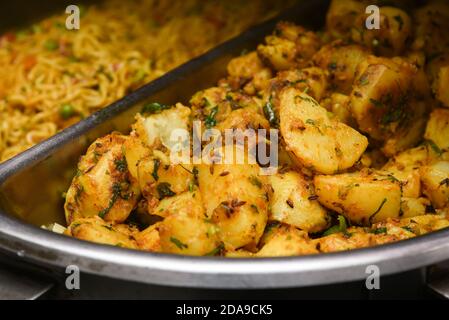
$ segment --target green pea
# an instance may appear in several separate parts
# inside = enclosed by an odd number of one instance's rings
[[[65,104],[60,107],[59,112],[60,116],[64,119],[68,119],[74,115],[75,114],[75,110],[73,106],[70,104]]]
[[[48,40],[44,43],[45,50],[46,49],[50,51],[53,51],[58,49],[59,47],[59,45],[57,41],[50,39]]]

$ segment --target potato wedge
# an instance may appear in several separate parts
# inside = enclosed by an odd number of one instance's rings
[[[357,162],[365,150],[368,144],[368,139],[350,127],[340,122],[329,118],[327,111],[323,108],[312,98],[306,94],[293,88],[287,88],[281,92],[279,108],[280,120],[280,130],[288,151],[292,152],[295,157],[302,165],[315,170],[320,173],[328,174],[332,174],[351,167]]]
[[[412,32],[412,22],[410,17],[405,11],[394,7],[384,6],[380,8],[380,24],[379,29],[366,30],[366,22],[369,15],[364,12],[355,19],[354,26],[352,29],[352,40],[356,43],[361,44],[370,49],[377,55],[390,57],[402,55],[408,44],[408,42]]]
[[[206,218],[203,202],[200,194],[197,190],[196,192],[188,192],[175,196],[170,201],[172,205],[167,205],[161,204],[161,215],[167,216],[160,224],[158,228],[161,247],[164,252],[200,256],[210,254],[214,254],[214,252],[220,245],[218,234],[219,230],[215,224]]]
[[[330,34],[334,38],[341,39],[348,38],[350,34],[351,29],[354,25],[356,17],[365,11],[366,6],[363,2],[355,0],[332,0],[331,4],[328,10],[326,17],[326,29]]]
[[[319,253],[315,245],[309,240],[306,232],[300,231],[290,226],[280,226],[271,231],[270,230],[270,235],[265,242],[262,248],[256,254],[257,257],[274,257],[289,256],[313,254]]]
[[[369,225],[390,218],[396,218],[400,216],[401,193],[400,183],[395,179],[390,176],[378,173],[368,169],[363,169],[362,171],[354,173],[330,176],[320,175],[314,177],[315,191],[318,196],[318,200],[322,205],[343,215],[353,223],[361,225]]]
[[[351,94],[351,110],[361,130],[377,140],[386,140],[400,128],[409,126],[411,116],[413,116],[414,109],[420,106],[410,103],[410,95],[411,81],[417,72],[416,68],[411,63],[396,59],[379,58],[370,55],[367,59],[359,64],[353,90]]]
[[[358,64],[364,60],[369,55],[369,51],[364,47],[357,45],[348,45],[341,41],[334,41],[332,43],[322,47],[312,58],[313,63],[323,69],[328,71],[330,82],[338,93],[350,94],[354,80]]]
[[[143,195],[148,201],[148,209],[151,213],[159,200],[179,194],[189,189],[194,183],[193,165],[171,164],[169,160],[162,154],[158,154],[161,156],[156,155],[142,159],[139,163],[137,167],[138,180],[140,189]]]
[[[281,22],[276,27],[274,34],[266,37],[265,40],[265,44],[258,45],[257,52],[260,59],[267,65],[276,71],[286,70],[296,66],[305,66],[307,59],[310,59],[319,48],[321,43],[320,38],[313,32],[287,22]]]
[[[267,221],[268,212],[269,190],[265,175],[260,177],[260,167],[256,164],[250,164],[246,152],[238,146],[227,146],[217,151],[221,157],[228,155],[229,159],[228,163],[216,164],[209,165],[205,163],[199,165],[198,181],[206,212],[206,216],[216,223],[220,231],[220,236],[227,248],[236,249],[245,246],[255,246],[261,237]],[[237,159],[244,159],[243,164],[238,164]]]
[[[176,147],[180,142],[172,139],[172,133],[176,130],[184,130],[189,133],[191,110],[178,102],[175,107],[147,116],[138,115],[134,124],[133,129],[137,134],[145,143],[149,148],[160,148],[162,145],[170,150]]]
[[[422,184],[423,188],[423,192],[431,201],[433,206],[438,209],[443,208],[449,205],[449,161],[438,161],[430,165],[421,167],[420,170]]]
[[[138,183],[129,172],[123,148],[123,144],[127,141],[128,137],[114,133],[98,139],[88,148],[87,153],[83,156],[78,164],[78,173],[74,178],[70,187],[67,192],[64,209],[67,223],[69,224],[80,218],[85,218],[94,216],[98,216],[112,222],[120,223],[126,220],[130,213],[135,207],[140,194]]]
[[[270,200],[271,213],[269,219],[281,222],[298,228],[307,232],[318,232],[324,230],[328,225],[328,218],[326,210],[315,200],[310,199],[313,194],[312,187],[304,178],[300,173],[293,171],[292,171],[269,176],[269,180],[273,189],[273,194]]]
[[[449,109],[435,109],[431,114],[427,126],[425,134],[425,139],[433,141],[441,150],[445,149],[449,150]]]
[[[132,236],[138,232],[126,225],[116,225],[106,222],[97,216],[89,218],[82,218],[74,221],[67,229],[66,234],[82,240],[91,241],[97,243],[133,249],[137,249],[137,244]]]

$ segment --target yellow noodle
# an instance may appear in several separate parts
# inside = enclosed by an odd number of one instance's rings
[[[70,31],[64,28],[66,17],[64,13],[48,18],[25,30],[7,33],[0,37],[0,162],[17,154],[118,99],[147,82],[162,75],[169,70],[237,34],[251,25],[272,15],[294,1],[282,1],[270,2],[259,0],[248,1],[226,0],[213,0],[161,1],[151,0],[133,1],[111,0],[87,8],[81,17],[81,29]],[[68,117],[61,116],[64,106],[70,110]]]

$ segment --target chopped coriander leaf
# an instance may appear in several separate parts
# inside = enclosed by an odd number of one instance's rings
[[[145,104],[141,111],[142,113],[147,114],[154,114],[159,113],[164,110],[167,109],[169,109],[169,106],[155,102],[152,102],[154,103]]]
[[[407,226],[405,226],[401,227],[401,228],[412,233],[415,233],[413,229],[411,227]]]
[[[120,172],[126,172],[127,168],[127,162],[125,157],[123,157],[119,159],[115,159],[114,162],[115,165],[117,170]]]
[[[377,228],[371,231],[374,234],[386,234],[387,232],[387,228],[385,227],[380,227],[382,228]]]
[[[112,196],[110,200],[109,201],[108,207],[107,207],[99,212],[98,215],[100,218],[104,218],[107,213],[111,210],[121,193],[121,187],[120,183],[114,183],[112,187]]]
[[[341,232],[342,233],[347,234],[347,225],[345,217],[341,215],[339,215],[337,219],[338,219],[339,224],[331,227],[324,232],[323,235],[323,236],[327,236],[332,234]]]
[[[443,151],[431,140],[426,140],[425,143],[426,144],[430,146],[435,153],[437,153],[437,155],[441,156],[443,153]]]
[[[299,95],[294,98],[311,103],[315,106],[319,106],[318,102],[314,100],[315,99],[308,97],[304,97]]]
[[[153,163],[154,163],[153,170],[152,174],[151,174],[155,181],[158,181],[159,177],[158,175],[158,171],[160,166],[160,162],[161,163],[159,159],[155,159]]]
[[[262,182],[255,176],[250,176],[249,179],[251,184],[252,184],[258,187],[258,188],[262,188]]]
[[[157,185],[157,189],[159,196],[159,198],[162,199],[168,197],[170,197],[175,195],[177,194],[170,189],[171,185],[169,183],[163,182],[164,183],[160,183]]]
[[[221,254],[224,249],[224,244],[222,243],[220,243],[217,247],[205,255],[206,256],[216,256]]]
[[[388,112],[383,116],[381,120],[381,124],[386,125],[391,123],[398,122],[402,118],[404,114],[402,109],[401,108],[397,108]]]
[[[338,218],[340,230],[341,232],[345,233],[347,229],[347,225],[345,217],[341,215],[339,215]]]
[[[316,125],[315,121],[312,119],[308,119],[307,118],[306,123],[312,125]]]
[[[188,247],[189,246],[183,243],[179,240],[177,238],[171,237],[170,236],[170,241],[177,246],[180,250],[187,249]]]
[[[369,221],[371,222],[374,217],[380,212],[387,201],[387,200],[385,197],[382,202],[376,211],[370,216]]]
[[[194,180],[192,181],[190,181],[188,187],[189,192],[193,192],[194,190],[195,183]]]
[[[336,226],[333,226],[326,230],[323,234],[323,236],[326,236],[340,232],[340,229],[338,225],[334,225]]]
[[[217,122],[215,118],[217,113],[218,113],[218,107],[216,106],[212,108],[210,114],[206,117],[205,122],[205,127],[209,129],[213,127],[217,124]]]

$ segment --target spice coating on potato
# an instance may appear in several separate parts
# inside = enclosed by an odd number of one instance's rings
[[[348,168],[354,165],[366,149],[368,142],[366,138],[355,130],[345,124],[329,118],[327,111],[323,108],[312,98],[306,94],[292,88],[287,88],[281,93],[279,109],[280,115],[280,130],[283,138],[287,146],[287,150],[292,152],[299,162],[305,166],[324,174],[332,174]]]
[[[78,165],[78,170],[67,193],[66,198],[65,207],[66,219],[70,223],[78,218],[87,217],[98,216],[108,221],[121,223],[125,220],[136,205],[140,192],[137,182],[132,176],[128,170],[127,163],[124,153],[123,145],[128,138],[119,134],[114,133],[102,138],[97,139],[89,148],[86,154],[81,159]]]
[[[395,218],[399,217],[401,200],[401,187],[399,182],[390,176],[374,172],[368,169],[365,169],[360,172],[330,176],[319,175],[314,177],[314,182],[319,202],[326,207],[335,211],[343,215],[355,224],[364,225],[368,225],[390,218]]]

